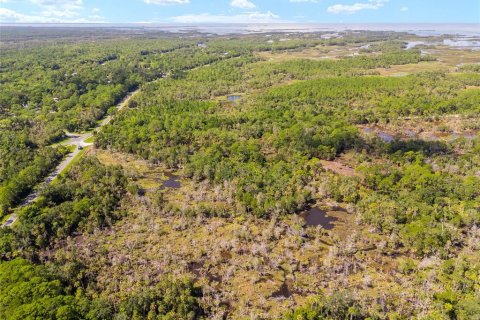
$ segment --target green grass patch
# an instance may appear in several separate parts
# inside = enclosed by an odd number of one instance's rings
[[[63,139],[48,146],[53,147],[58,147],[63,145],[71,139],[71,138],[67,136]]]

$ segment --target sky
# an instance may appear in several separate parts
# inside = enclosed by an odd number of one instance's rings
[[[163,23],[480,23],[480,0],[100,0],[0,0],[0,23]]]

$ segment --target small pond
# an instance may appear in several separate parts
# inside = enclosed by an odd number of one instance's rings
[[[180,178],[180,177],[168,172],[165,173],[165,174],[168,179],[169,180],[164,181],[161,187],[160,186],[160,190],[164,190],[166,188],[170,188],[177,189],[181,187]]]
[[[334,226],[333,222],[335,222],[339,220],[335,217],[329,216],[326,211],[323,210],[317,207],[312,207],[314,208],[311,208],[307,211],[301,214],[301,217],[304,219],[307,226],[322,226],[325,230],[330,230],[334,228]]]
[[[392,142],[394,139],[395,138],[391,135],[387,133],[380,131],[378,133],[379,138],[384,141],[387,142]]]
[[[241,99],[242,97],[239,95],[228,95],[227,98],[228,101],[234,102]]]

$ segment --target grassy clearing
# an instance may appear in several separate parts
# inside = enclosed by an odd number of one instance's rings
[[[454,48],[442,46],[439,46],[431,50],[427,50],[430,54],[438,58],[439,61],[443,64],[451,67],[455,67],[460,64],[480,63],[480,59],[478,51],[468,49],[464,49]]]
[[[71,139],[70,137],[66,137],[66,138],[59,141],[50,145],[50,147],[54,147],[55,148],[63,145]]]
[[[380,75],[385,76],[406,76],[404,75],[419,73],[423,72],[442,71],[440,70],[448,71],[448,68],[444,65],[436,61],[430,62],[423,62],[411,64],[399,65],[395,65],[388,68],[379,68],[375,69]]]
[[[348,45],[344,46],[319,46],[312,48],[308,48],[298,51],[276,52],[259,52],[255,54],[261,58],[269,61],[280,62],[296,59],[323,60],[337,60],[343,57],[355,54],[366,55],[375,55],[375,53],[360,53],[360,47],[356,45]]]
[[[163,182],[168,179],[164,173],[166,168],[158,166],[154,166],[147,162],[134,156],[121,153],[111,152],[103,150],[95,150],[95,155],[103,165],[113,165],[122,166],[128,177],[135,181],[140,187],[148,191],[160,188]]]

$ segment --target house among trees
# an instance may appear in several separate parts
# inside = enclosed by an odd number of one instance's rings
[[[203,42],[198,42],[197,45],[197,47],[203,48],[207,48],[208,46]]]

